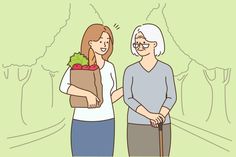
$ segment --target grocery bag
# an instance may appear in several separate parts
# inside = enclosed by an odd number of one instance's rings
[[[70,74],[70,81],[71,85],[73,85],[81,89],[88,91],[92,93],[98,97],[100,101],[98,103],[98,108],[102,105],[103,101],[103,89],[100,70],[99,68],[95,70],[75,70],[71,69]],[[88,108],[88,102],[86,97],[71,95],[70,98],[70,104],[72,108]]]

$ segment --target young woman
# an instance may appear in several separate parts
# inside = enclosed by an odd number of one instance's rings
[[[103,90],[103,103],[100,108],[75,108],[72,123],[71,134],[71,138],[72,156],[112,156],[114,147],[114,118],[113,103],[123,96],[123,88],[116,89],[116,77],[114,65],[110,62],[108,60],[112,53],[113,49],[113,36],[111,31],[108,27],[101,24],[93,24],[87,28],[83,36],[81,44],[81,53],[88,57],[90,61],[99,66],[102,80]],[[86,97],[88,102],[89,106],[96,106],[98,99],[94,94],[90,92],[83,89],[78,88],[70,84],[70,68],[68,68],[61,82],[60,89],[62,92],[70,95],[74,95]]]
[[[131,65],[125,70],[124,77],[124,100],[129,107],[128,114],[128,148],[130,156],[159,156],[159,139],[158,124],[163,122],[164,156],[169,156],[171,139],[171,129],[169,112],[175,103],[176,101],[176,92],[172,68],[168,64],[156,59],[156,56],[164,53],[164,43],[163,36],[159,28],[152,24],[144,24],[136,27],[133,33],[131,41],[131,50],[134,55],[141,56],[141,60],[135,64]]]

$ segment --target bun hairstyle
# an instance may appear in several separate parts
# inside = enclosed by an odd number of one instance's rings
[[[93,50],[90,46],[89,43],[89,41],[98,41],[100,38],[103,32],[106,32],[109,36],[110,38],[109,47],[107,51],[102,57],[104,60],[108,60],[112,53],[113,49],[113,45],[114,41],[113,40],[113,36],[112,32],[108,26],[104,26],[103,24],[91,24],[86,30],[83,36],[81,44],[81,48],[80,50],[81,54],[82,54],[87,57],[89,61],[89,65],[97,64],[96,63],[95,53]]]

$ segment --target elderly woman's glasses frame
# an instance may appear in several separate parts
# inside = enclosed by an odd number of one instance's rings
[[[135,43],[133,43],[133,47],[136,49],[141,47],[140,46],[141,44],[144,49],[145,49],[149,47],[149,44]]]

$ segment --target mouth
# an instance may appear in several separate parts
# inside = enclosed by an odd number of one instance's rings
[[[137,51],[144,51],[146,49],[137,49]]]
[[[101,48],[101,51],[104,52],[108,49],[105,48]]]

